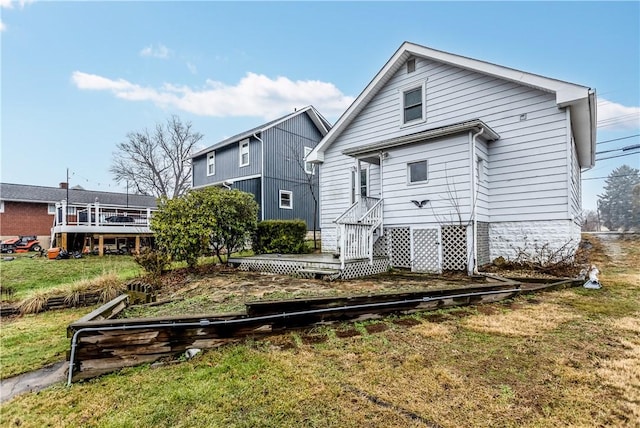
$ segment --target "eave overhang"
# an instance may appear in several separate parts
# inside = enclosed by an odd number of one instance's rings
[[[471,131],[476,132],[483,132],[479,135],[488,142],[498,140],[500,137],[498,133],[493,130],[481,120],[477,119],[476,120],[468,121],[445,126],[431,129],[416,133],[372,143],[359,146],[344,150],[341,154],[354,157],[362,157],[394,148],[424,141]]]

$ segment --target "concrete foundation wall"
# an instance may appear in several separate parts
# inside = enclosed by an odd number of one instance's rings
[[[581,239],[581,232],[580,227],[570,220],[554,220],[552,221],[499,222],[489,224],[489,237],[490,257],[491,261],[501,256],[509,260],[514,260],[520,250],[532,254],[542,249],[549,250],[557,250],[564,246],[568,250],[575,251]]]

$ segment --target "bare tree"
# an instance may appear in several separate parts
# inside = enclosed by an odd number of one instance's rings
[[[147,129],[128,133],[126,142],[118,143],[110,171],[114,176],[115,181],[119,183],[126,182],[136,188],[139,193],[172,198],[183,195],[190,187],[191,166],[190,157],[193,149],[203,137],[199,132],[193,132],[191,122],[183,123],[178,116],[173,115],[163,124],[156,124],[155,129],[151,131]]]

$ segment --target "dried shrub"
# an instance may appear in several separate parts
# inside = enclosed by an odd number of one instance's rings
[[[165,253],[160,251],[147,248],[142,251],[138,255],[134,256],[134,261],[146,272],[153,277],[157,277],[161,276],[164,270],[167,269],[170,263],[170,257]]]
[[[23,300],[18,307],[20,314],[33,314],[38,313],[44,310],[46,306],[48,299],[47,295],[44,293],[36,293],[31,296]]]

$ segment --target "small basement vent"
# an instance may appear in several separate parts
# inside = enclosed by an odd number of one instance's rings
[[[407,73],[411,73],[415,71],[416,67],[416,62],[415,58],[412,58],[407,61]]]

